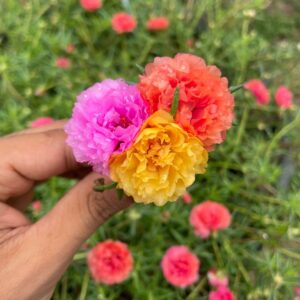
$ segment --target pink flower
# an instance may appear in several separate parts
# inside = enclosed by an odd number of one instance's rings
[[[75,45],[73,44],[68,44],[65,49],[65,51],[69,53],[73,53],[75,49]]]
[[[159,31],[167,29],[169,26],[169,21],[167,17],[161,16],[162,17],[158,17],[150,18],[147,22],[147,29],[150,30],[155,31]]]
[[[71,66],[71,62],[68,58],[64,57],[58,57],[56,60],[56,67],[63,69],[69,69]]]
[[[50,117],[41,117],[39,118],[38,118],[32,121],[29,126],[33,128],[36,127],[38,127],[51,124],[54,122],[54,119]]]
[[[244,84],[244,88],[250,91],[254,97],[255,97],[258,104],[263,105],[268,104],[270,100],[270,95],[268,90],[265,85],[261,80],[254,79],[249,81]]]
[[[213,291],[209,293],[209,300],[235,300],[235,297],[231,291],[231,290],[226,287],[220,287],[215,291]]]
[[[288,109],[291,108],[292,104],[293,95],[292,93],[287,87],[283,86],[279,86],[275,94],[275,101],[278,106],[284,109]]]
[[[300,295],[300,287],[295,287],[294,290],[297,295]]]
[[[31,207],[34,213],[36,214],[40,213],[41,209],[42,209],[42,205],[41,201],[37,200],[37,201],[32,202]]]
[[[186,45],[190,48],[192,48],[194,45],[194,40],[190,38],[191,39],[187,39],[186,41]]]
[[[195,283],[198,279],[198,274],[200,265],[200,261],[194,254],[190,252],[188,248],[184,246],[171,246],[166,252],[161,262],[161,266],[165,279],[171,284],[179,287],[184,288]]]
[[[100,0],[80,0],[80,4],[82,8],[88,11],[93,11],[97,10],[102,7],[102,1]]]
[[[199,236],[203,239],[209,237],[210,233],[220,229],[224,229],[228,228],[231,222],[231,216],[227,208],[221,204],[208,200],[206,201],[197,205],[192,209],[189,220],[194,229],[195,235]]]
[[[186,192],[182,195],[182,198],[184,202],[184,203],[188,204],[192,202],[192,197],[190,193]]]
[[[95,281],[106,284],[110,285],[120,283],[128,278],[133,268],[133,257],[126,244],[119,241],[107,240],[106,241],[99,243],[92,249],[88,255],[87,260],[90,272]]]
[[[77,161],[87,163],[93,166],[95,171],[101,173],[108,174],[108,165],[111,155],[117,153],[121,153],[130,147],[138,133],[142,125],[148,116],[148,108],[146,104],[142,99],[135,85],[129,85],[120,79],[116,80],[109,79],[94,85],[81,93],[77,98],[77,102],[74,107],[72,117],[66,125],[65,130],[68,135],[67,140],[67,144],[71,146],[74,154]]]
[[[126,13],[122,12],[121,12],[113,15],[112,22],[112,28],[119,34],[125,33],[127,32],[131,32],[136,28],[137,24],[136,19],[132,16]]]
[[[223,274],[222,273],[222,272],[211,269],[212,270],[209,270],[207,274],[208,280],[211,286],[215,287],[216,288],[223,287],[227,287],[229,282],[228,277]]]

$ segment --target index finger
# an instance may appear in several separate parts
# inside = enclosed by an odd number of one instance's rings
[[[18,196],[28,191],[36,181],[42,181],[54,176],[59,175],[76,170],[82,166],[76,161],[69,146],[65,144],[66,135],[63,129],[53,129],[55,130],[13,136],[9,138],[0,139],[0,199]]]

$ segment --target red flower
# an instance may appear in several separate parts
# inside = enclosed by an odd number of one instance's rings
[[[38,127],[51,124],[54,122],[54,119],[50,117],[41,117],[39,118],[38,118],[32,121],[29,126],[33,128],[34,127]]]
[[[184,246],[171,246],[166,252],[162,260],[161,265],[164,277],[171,284],[179,287],[184,288],[194,283],[198,280],[198,275],[200,264],[199,259]]]
[[[186,192],[182,195],[182,198],[184,202],[184,203],[188,204],[192,202],[192,197],[190,193]]]
[[[214,144],[221,143],[225,138],[226,130],[230,128],[233,120],[233,112],[234,100],[228,88],[228,83],[227,79],[221,77],[221,73],[217,67],[213,66],[206,66],[204,60],[196,56],[189,54],[177,54],[175,58],[163,57],[159,57],[155,58],[154,62],[147,65],[145,69],[145,75],[140,76],[140,82],[138,86],[142,96],[149,104],[152,113],[160,109],[170,111],[173,98],[176,87],[178,87],[180,92],[179,97],[179,108],[176,117],[176,122],[180,124],[182,128],[195,135],[197,135],[207,149],[212,149]]]
[[[102,7],[102,1],[100,0],[80,0],[80,4],[82,8],[88,11],[93,11],[97,10]]]
[[[253,96],[255,97],[258,104],[263,105],[268,104],[270,101],[270,95],[268,90],[265,85],[261,80],[254,79],[249,81],[244,84],[244,88],[250,91]]]
[[[71,62],[68,58],[64,57],[58,57],[56,60],[56,65],[58,68],[65,69],[69,69],[71,65]]]
[[[126,13],[122,12],[121,12],[113,15],[112,22],[112,27],[116,32],[120,34],[128,32],[131,32],[136,28],[137,24],[137,23],[134,17]]]
[[[169,26],[169,21],[167,17],[161,16],[162,17],[158,17],[150,18],[147,22],[147,29],[150,30],[155,31],[159,31],[167,29]]]
[[[291,108],[292,104],[293,95],[292,93],[287,87],[283,86],[279,86],[275,94],[275,101],[280,108],[286,109]]]
[[[195,231],[195,235],[199,236],[203,238],[208,238],[212,231],[216,231],[220,229],[224,229],[228,228],[231,222],[231,216],[227,208],[221,204],[209,200],[197,205],[192,209],[189,220]]]
[[[65,49],[65,51],[69,53],[73,53],[75,49],[75,45],[73,44],[68,44]]]
[[[133,259],[131,254],[126,244],[118,241],[106,240],[105,242],[99,243],[92,249],[88,255],[88,264],[91,274],[95,281],[110,285],[115,284],[122,282],[128,278],[132,270],[133,266]]]
[[[41,211],[42,207],[42,205],[41,201],[37,200],[37,201],[32,202],[31,207],[34,213],[37,214]]]
[[[235,300],[235,297],[231,291],[226,287],[221,287],[214,291],[210,292],[209,295],[209,300]]]

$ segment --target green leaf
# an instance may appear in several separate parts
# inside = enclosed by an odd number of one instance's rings
[[[179,104],[179,93],[180,91],[178,86],[175,90],[172,103],[171,112],[172,115],[174,119],[175,119],[177,112]]]

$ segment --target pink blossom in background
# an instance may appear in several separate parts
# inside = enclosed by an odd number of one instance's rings
[[[165,279],[171,284],[179,287],[184,288],[195,283],[198,279],[198,274],[200,266],[200,262],[198,258],[194,254],[190,252],[188,248],[184,246],[171,246],[166,252],[161,262],[161,266]]]
[[[54,123],[54,119],[50,117],[42,117],[38,118],[32,121],[31,122],[29,126],[33,128],[36,127],[38,127],[51,124]]]
[[[279,86],[275,94],[275,101],[278,106],[284,109],[288,109],[291,108],[292,104],[293,95],[292,93],[287,87],[283,86]]]
[[[71,66],[71,62],[68,58],[64,57],[58,57],[56,60],[55,64],[57,65],[55,66],[61,69],[69,69]]]
[[[130,85],[121,79],[115,80],[108,79],[94,85],[81,93],[77,98],[77,103],[75,104],[71,118],[65,127],[67,135],[67,143],[73,150],[74,155],[77,161],[90,164],[97,173],[109,174],[108,166],[111,155],[123,152],[130,147],[144,122],[148,116],[148,106],[141,97],[135,85]]]
[[[251,93],[256,99],[257,103],[261,105],[265,105],[269,103],[270,101],[270,95],[268,90],[264,83],[260,80],[254,79],[249,81],[244,84],[244,88],[251,92]]]
[[[295,287],[294,290],[296,294],[300,296],[300,287]]]
[[[169,21],[167,17],[162,16],[160,17],[156,17],[150,18],[147,22],[147,29],[153,31],[159,31],[167,29],[169,26]]]
[[[192,210],[190,214],[190,218],[189,219],[190,223],[194,229],[195,235],[199,236],[203,239],[209,237],[212,232],[228,228],[231,222],[231,217],[230,213],[227,208],[223,205],[216,202],[210,201],[212,200],[208,200],[204,202],[195,206]]]
[[[100,0],[80,0],[80,4],[82,8],[88,11],[93,11],[97,10],[102,7],[102,1]]]
[[[223,287],[227,287],[229,282],[228,277],[223,274],[222,273],[222,272],[212,269],[210,270],[209,270],[207,274],[208,280],[210,285],[216,288]]]
[[[65,51],[69,53],[73,53],[75,49],[75,45],[73,44],[68,44],[65,49]]]
[[[133,268],[133,257],[126,244],[119,241],[107,240],[97,244],[89,253],[87,259],[89,269],[94,280],[98,282],[110,285],[120,283],[128,278]]]
[[[186,192],[182,195],[182,198],[184,202],[184,203],[189,204],[192,202],[192,197],[190,193]]]
[[[42,205],[41,201],[37,200],[37,201],[32,202],[31,207],[34,213],[38,214],[41,210],[42,209]]]
[[[194,45],[194,40],[190,38],[191,39],[187,39],[186,41],[186,45],[190,48],[192,48]]]
[[[234,295],[229,288],[225,287],[221,287],[214,291],[210,292],[209,295],[209,300],[235,300],[235,296]]]
[[[136,19],[132,16],[126,13],[122,12],[121,12],[113,15],[112,20],[112,26],[113,30],[120,34],[128,32],[131,32],[136,28],[137,24]]]

